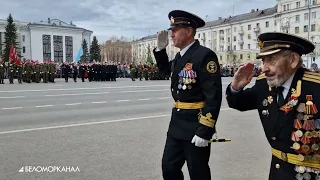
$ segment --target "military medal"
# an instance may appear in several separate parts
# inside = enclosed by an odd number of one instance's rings
[[[263,110],[262,113],[262,115],[268,115],[268,113],[269,115],[268,110]]]
[[[304,119],[304,115],[300,113],[299,112],[296,116],[297,119],[302,120]]]
[[[319,150],[319,145],[317,144],[312,144],[311,149],[315,152]]]
[[[300,144],[298,143],[299,139],[299,137],[297,137],[295,132],[292,132],[291,139],[291,140],[295,142],[293,145],[293,149],[295,150],[299,150],[300,148]]]
[[[181,89],[182,87],[182,85],[180,83],[178,86],[178,89]]]
[[[186,90],[187,86],[185,85],[183,85],[182,88],[184,90]]]
[[[304,103],[300,103],[297,108],[297,111],[301,113],[305,112],[305,104]]]
[[[269,104],[272,104],[273,100],[273,97],[272,96],[268,96],[268,100],[267,100]]]
[[[295,135],[297,138],[301,138],[303,135],[303,133],[300,129],[302,128],[302,124],[300,120],[298,119],[297,118],[294,122],[294,127],[298,130],[295,131]]]
[[[267,106],[268,104],[268,103],[267,99],[264,99],[262,103],[263,106]]]
[[[298,160],[302,162],[303,160],[304,162],[304,158],[305,159],[303,155],[299,154],[300,155],[297,155]]]
[[[318,111],[315,105],[314,103],[313,105],[312,99],[312,95],[306,95],[306,99],[307,99],[305,110],[306,114],[316,114]]]
[[[310,173],[306,172],[306,174],[305,172],[303,176],[304,180],[311,180],[311,176]]]
[[[190,85],[187,86],[188,89],[192,89],[192,86]]]
[[[306,145],[310,143],[310,139],[308,138],[306,134],[301,138],[301,141],[303,144],[301,147],[302,152],[306,153],[305,154],[309,152],[310,148],[309,145]]]
[[[295,177],[296,177],[297,180],[303,180],[303,178],[304,178],[302,174],[298,173],[297,173]]]

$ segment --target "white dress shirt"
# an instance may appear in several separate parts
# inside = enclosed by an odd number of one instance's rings
[[[187,46],[181,50],[180,49],[180,53],[181,57],[185,54],[190,47],[196,42],[194,41]]]

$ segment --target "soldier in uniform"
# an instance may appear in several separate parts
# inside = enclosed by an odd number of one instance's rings
[[[138,77],[140,80],[141,81],[142,81],[143,75],[144,67],[140,61],[140,64],[138,66]]]
[[[0,84],[4,84],[4,76],[5,68],[3,62],[0,61]]]
[[[9,83],[11,84],[15,84],[13,83],[15,71],[14,64],[11,62],[9,62],[8,72],[9,72],[8,74],[9,78]]]
[[[238,69],[231,84],[226,88],[226,95],[229,106],[230,107],[240,111],[244,111],[257,109],[263,126],[266,137],[269,142],[272,153],[271,165],[269,175],[269,180],[319,180],[320,158],[319,144],[320,120],[320,98],[319,94],[320,90],[320,74],[311,72],[306,69],[302,68],[302,60],[301,55],[311,53],[315,48],[312,42],[300,37],[289,34],[275,32],[265,33],[258,36],[258,43],[260,47],[260,52],[256,58],[262,59],[263,66],[261,75],[257,78],[254,87],[243,89],[251,80],[254,75],[254,64],[248,63]]]
[[[77,64],[73,63],[72,66],[72,73],[74,81],[75,82],[77,82],[78,72],[78,68]]]
[[[131,63],[130,66],[130,74],[132,81],[135,81],[136,78],[135,73],[136,75],[135,71],[136,73],[136,68],[134,63]]]
[[[85,76],[84,78],[86,70],[86,66],[82,63],[79,68],[79,73],[83,83],[84,81],[85,83]]]
[[[36,60],[35,69],[35,82],[38,83],[40,82],[41,78],[41,66],[39,62],[37,61]]]
[[[48,61],[44,61],[44,62],[41,67],[42,76],[43,80],[43,83],[48,83],[48,79],[49,71]]]
[[[171,36],[174,46],[180,49],[180,52],[176,54],[174,60],[169,62],[166,50],[168,43],[168,31],[162,31],[158,34],[157,41],[157,47],[153,51],[159,71],[167,72],[170,68],[172,72],[171,89],[172,96],[175,102],[172,111],[167,137],[162,160],[162,170],[164,180],[183,180],[184,178],[181,169],[186,160],[188,167],[189,173],[191,180],[211,180],[210,168],[208,164],[211,146],[209,142],[212,137],[215,133],[215,127],[220,111],[222,99],[222,85],[220,72],[217,55],[211,50],[205,47],[200,45],[199,41],[194,39],[196,33],[196,29],[205,25],[205,22],[199,17],[186,11],[174,10],[168,14],[171,24]]]
[[[16,67],[17,69],[16,70],[18,82],[20,85],[22,82],[22,77],[23,69],[22,64],[17,64]]]
[[[51,61],[50,60],[49,66],[48,64],[49,68],[50,82],[55,83],[55,80],[54,82],[56,75],[56,64]]]

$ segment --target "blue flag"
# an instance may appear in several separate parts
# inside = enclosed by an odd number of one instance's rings
[[[74,62],[78,63],[80,60],[80,58],[83,54],[83,50],[81,46],[78,51],[77,55]]]

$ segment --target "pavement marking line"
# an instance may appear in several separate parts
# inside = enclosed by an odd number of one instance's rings
[[[171,99],[173,97],[159,97],[161,98],[157,98],[160,99]]]
[[[48,107],[52,107],[54,105],[39,105],[41,106],[36,106],[37,108]]]
[[[2,108],[2,110],[8,110],[21,109],[23,107],[12,107],[8,108]]]
[[[107,101],[103,101],[99,102],[91,102],[94,104],[98,104],[107,103]]]
[[[0,132],[0,135],[17,133],[24,132],[29,132],[42,130],[57,129],[71,127],[85,126],[99,124],[104,124],[118,122],[132,121],[136,120],[147,119],[152,119],[157,118],[170,116],[172,114],[166,114],[162,115],[158,115],[141,117],[130,118],[122,119],[110,120],[93,122],[85,123],[72,124],[66,125],[54,126],[35,128],[26,129],[16,130],[6,131]],[[233,110],[230,108],[224,108],[219,110],[222,111]]]
[[[121,91],[121,93],[125,93],[136,92],[150,92],[163,91],[167,91],[170,89],[161,89],[159,90],[143,90],[129,91]]]
[[[0,99],[6,99],[19,98],[24,98],[26,96],[13,96],[11,97],[0,97]]]
[[[79,105],[83,103],[72,103],[70,104],[64,104],[67,106]]]
[[[129,100],[118,100],[115,102],[127,102],[131,100]]]
[[[150,98],[146,98],[142,99],[137,99],[142,101],[151,100],[151,98]]]
[[[98,92],[96,93],[85,93],[71,94],[60,94],[50,95],[46,95],[44,96],[50,97],[65,96],[69,96],[84,95],[93,95],[106,94],[110,92]]]
[[[18,90],[4,91],[0,91],[0,93],[6,93],[23,92],[35,92],[52,91],[64,91],[81,90],[88,90],[105,89],[115,89],[120,88],[118,89],[127,88],[140,88],[157,87],[170,87],[169,83],[168,85],[156,85],[138,86],[117,86],[119,87],[113,86],[101,87],[83,88],[79,88],[61,89],[42,89],[24,90]]]

